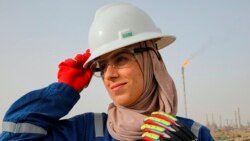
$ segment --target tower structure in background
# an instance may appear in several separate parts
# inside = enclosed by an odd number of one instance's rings
[[[222,119],[220,114],[219,118],[220,124],[219,123],[219,128],[222,129]]]
[[[238,128],[238,122],[237,115],[237,111],[235,111],[235,128]]]
[[[239,121],[238,125],[239,123],[239,128],[242,128],[241,120],[240,113],[240,108],[238,106],[238,123]]]
[[[184,100],[185,112],[185,116],[188,117],[187,105],[186,90],[185,86],[186,88],[185,83],[185,67],[191,62],[189,60],[185,60],[182,65],[181,67],[183,82],[183,86]]]

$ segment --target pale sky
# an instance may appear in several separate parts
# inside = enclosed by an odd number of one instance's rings
[[[206,115],[211,123],[212,113],[218,125],[220,115],[224,126],[227,120],[231,123],[235,123],[235,111],[240,108],[242,123],[246,125],[248,119],[250,121],[250,114],[249,110],[250,104],[250,33],[250,0],[214,0],[200,1],[196,0],[182,1],[161,0],[155,1],[145,1],[119,0],[130,3],[142,9],[149,14],[163,33],[174,35],[178,38],[172,45],[160,51],[163,57],[169,72],[175,82],[178,94],[179,103],[178,110],[178,116],[185,116],[184,104],[183,83],[181,71],[181,65],[185,59],[191,58],[191,62],[185,69],[186,91],[187,99],[188,117],[193,119],[203,124],[206,124]],[[73,0],[69,1],[63,0],[42,0],[38,1],[30,0],[0,0],[0,58],[1,62],[0,77],[0,119],[3,119],[4,114],[12,103],[27,92],[47,86],[52,83],[57,81],[58,63],[67,58],[76,56],[75,54],[84,52],[88,45],[88,30],[93,19],[96,9],[106,4],[120,1],[118,0],[104,0],[100,1],[96,0],[85,1],[81,0]],[[93,78],[88,88],[81,93],[81,98],[66,118],[86,112],[106,112],[108,105],[111,101],[102,83],[101,79]]]

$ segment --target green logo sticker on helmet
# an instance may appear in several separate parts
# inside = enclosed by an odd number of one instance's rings
[[[119,30],[118,35],[120,40],[123,39],[134,36],[132,31],[129,29],[124,29],[120,31]]]
[[[133,36],[133,33],[131,32],[126,32],[128,33],[123,33],[122,36],[122,38],[127,38]]]

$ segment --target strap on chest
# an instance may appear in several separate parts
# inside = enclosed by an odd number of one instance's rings
[[[200,123],[196,122],[194,122],[191,127],[191,130],[193,134],[197,137],[198,137],[199,133],[199,131],[202,126]]]
[[[94,113],[94,119],[95,129],[95,133],[96,137],[103,137],[104,136],[103,131],[103,122],[102,113]]]

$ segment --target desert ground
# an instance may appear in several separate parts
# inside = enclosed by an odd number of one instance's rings
[[[218,129],[214,131],[211,131],[211,133],[215,141],[250,141],[250,128],[245,128],[241,129]]]

